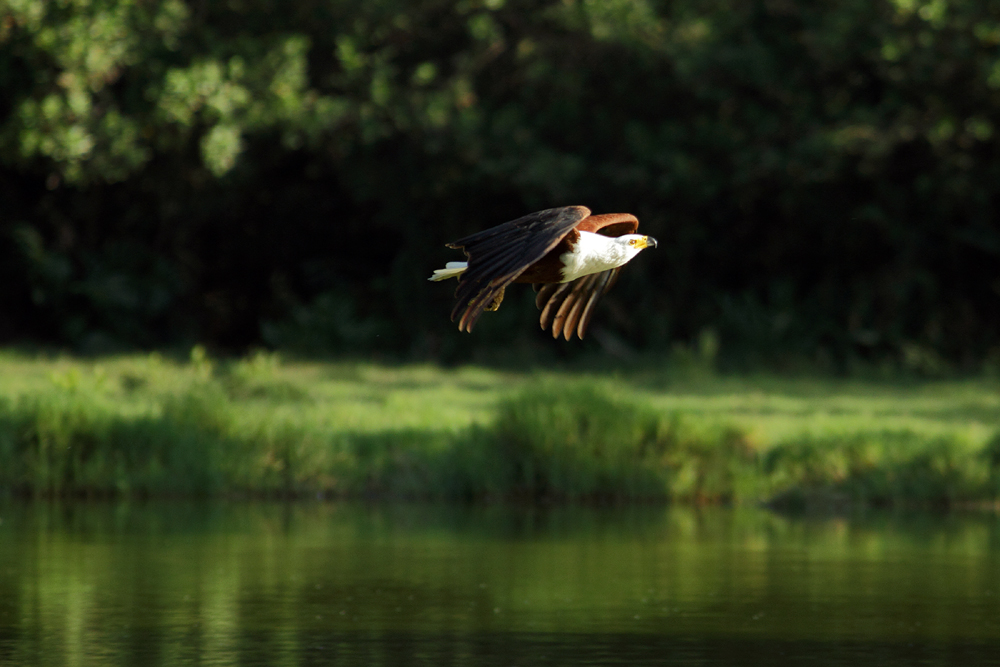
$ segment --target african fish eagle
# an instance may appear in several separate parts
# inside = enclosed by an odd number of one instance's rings
[[[458,319],[459,331],[471,331],[483,311],[496,311],[503,299],[505,288],[513,282],[532,283],[537,292],[536,305],[541,311],[540,322],[542,330],[551,329],[554,339],[562,334],[567,341],[574,334],[583,339],[597,300],[612,287],[622,266],[647,247],[656,247],[657,243],[652,237],[636,234],[639,222],[634,215],[623,213],[592,215],[588,207],[568,206],[536,212],[447,244],[451,248],[464,250],[467,262],[448,262],[446,268],[435,270],[429,280],[436,281],[457,277],[456,302],[451,314],[451,321]]]

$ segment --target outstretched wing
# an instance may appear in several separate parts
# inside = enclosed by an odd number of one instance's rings
[[[601,296],[608,292],[617,280],[621,267],[608,270],[584,276],[570,282],[535,286],[538,291],[536,298],[536,306],[541,310],[540,323],[543,330],[551,328],[553,337],[558,338],[561,334],[568,342],[574,333],[582,340],[597,302]]]
[[[513,281],[530,266],[542,258],[582,221],[591,214],[588,208],[580,206],[571,206],[540,211],[463,238],[447,246],[463,250],[468,258],[468,268],[462,275],[456,291],[456,302],[451,315],[452,322],[459,318],[459,331],[471,331],[480,315],[494,300],[499,292]]]

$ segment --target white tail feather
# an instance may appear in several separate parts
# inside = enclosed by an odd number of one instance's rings
[[[467,270],[467,262],[448,262],[445,269],[436,269],[428,280],[433,281],[440,281],[459,276]]]

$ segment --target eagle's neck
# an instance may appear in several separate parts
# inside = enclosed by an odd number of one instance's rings
[[[624,246],[613,238],[591,232],[579,231],[579,238],[569,251],[559,256],[563,265],[561,282],[568,282],[589,274],[596,273],[621,266],[632,258]]]

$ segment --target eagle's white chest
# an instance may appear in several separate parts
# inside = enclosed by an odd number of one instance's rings
[[[628,262],[631,256],[622,244],[617,242],[614,238],[590,232],[579,231],[580,238],[572,250],[559,256],[563,266],[561,282],[568,282],[583,276],[604,271],[618,267]]]

